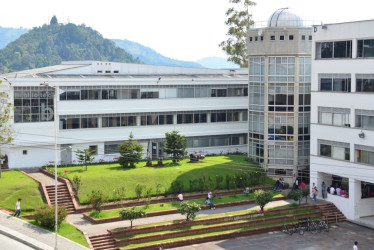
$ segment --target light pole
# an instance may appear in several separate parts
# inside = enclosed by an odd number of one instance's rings
[[[57,93],[58,87],[56,86],[50,86],[49,83],[44,82],[39,84],[42,86],[50,87],[54,88],[54,138],[54,154],[55,152],[54,158],[55,182],[55,249],[57,250],[58,226],[58,195],[57,188],[58,184],[57,177],[57,131]]]

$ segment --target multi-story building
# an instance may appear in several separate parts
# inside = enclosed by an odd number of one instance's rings
[[[311,142],[311,165],[310,174],[311,180],[320,190],[323,181],[329,187],[339,188],[345,190],[341,193],[327,195],[327,200],[333,202],[345,215],[348,219],[355,220],[367,216],[374,216],[374,66],[374,20],[320,25],[314,26],[313,40],[312,81]],[[318,195],[321,196],[321,189]]]
[[[260,162],[268,172],[268,176],[279,177],[284,177],[287,182],[292,182],[295,176],[307,178],[309,167],[310,129],[310,101],[311,67],[312,26],[285,7],[274,12],[266,23],[255,23],[248,31],[249,79],[249,129],[248,156],[255,161]]]
[[[14,141],[1,151],[8,154],[10,168],[41,166],[54,160],[54,140],[57,138],[59,164],[70,164],[77,160],[74,152],[78,149],[92,148],[97,152],[96,160],[112,161],[118,155],[118,144],[128,139],[131,132],[144,147],[144,157],[151,155],[155,157],[163,156],[162,145],[166,132],[178,131],[187,138],[189,152],[199,151],[205,154],[212,153],[246,152],[248,127],[247,115],[248,97],[248,69],[223,70],[217,69],[189,68],[90,61],[65,62],[60,65],[12,73],[0,76],[3,81],[2,90],[8,92],[11,101],[14,105]]]

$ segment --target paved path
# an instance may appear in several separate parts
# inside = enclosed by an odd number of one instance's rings
[[[41,249],[46,250],[53,249],[55,244],[55,234],[49,231],[33,225],[22,220],[6,214],[0,211],[0,234],[2,234],[25,244],[35,249]],[[87,248],[68,239],[60,236],[58,236],[58,250],[83,250]]]
[[[40,172],[30,171],[25,170],[25,172],[26,172],[33,177],[41,182],[46,186],[55,185],[55,179],[44,174]],[[62,182],[58,181],[58,184],[63,184]]]
[[[366,250],[373,249],[374,243],[374,230],[344,221],[343,223],[333,224],[329,232],[324,232],[313,234],[307,232],[302,236],[298,234],[289,235],[279,231],[253,235],[224,240],[192,245],[178,248],[174,248],[174,250],[220,250],[224,249],[233,250],[241,250],[245,249],[258,250],[292,249],[309,250],[328,250],[332,249],[347,250],[351,250],[355,241],[358,241],[358,248],[361,250]]]
[[[76,226],[81,230],[85,232],[89,235],[94,235],[106,233],[108,229],[112,229],[120,227],[125,227],[130,226],[130,221],[121,221],[108,223],[98,224],[93,224],[83,219],[83,214],[70,214],[67,218],[68,221]],[[261,209],[255,204],[248,204],[250,205],[233,206],[235,207],[218,208],[215,210],[203,210],[197,213],[197,217],[205,216],[215,214],[230,212],[235,211],[255,209]],[[171,214],[167,215],[151,217],[138,219],[133,221],[133,225],[140,225],[159,222],[177,220],[185,219],[185,216],[178,214]],[[292,200],[282,200],[269,203],[266,207],[267,208],[286,205],[295,202]]]
[[[15,240],[0,233],[0,241],[1,249],[22,250],[31,250],[35,249],[30,247],[22,243],[17,240]]]

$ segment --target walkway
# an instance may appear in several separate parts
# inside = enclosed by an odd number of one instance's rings
[[[55,179],[42,173],[38,171],[37,172],[33,169],[27,169],[29,170],[24,170],[24,172],[28,173],[28,174],[41,182],[46,186],[55,185]],[[63,184],[62,182],[58,181],[58,184]]]
[[[70,214],[67,218],[68,221],[78,227],[82,231],[86,232],[89,236],[92,235],[96,235],[106,233],[108,229],[112,229],[122,227],[130,227],[130,221],[120,221],[108,223],[98,224],[93,224],[83,219],[83,214]],[[215,214],[237,211],[257,209],[261,209],[255,204],[248,204],[250,205],[233,206],[235,207],[218,208],[215,210],[202,210],[197,213],[197,217],[200,217]],[[186,218],[180,214],[176,213],[176,214],[165,215],[161,216],[150,217],[138,219],[133,221],[133,225],[140,225],[160,222],[167,221],[178,220],[182,220]],[[286,205],[295,202],[292,200],[282,200],[269,203],[266,207],[267,208]]]
[[[55,241],[55,234],[49,231],[33,225],[22,220],[6,214],[0,211],[0,233],[4,235],[19,241],[35,249],[51,250],[54,249]],[[58,250],[83,250],[87,249],[87,248],[68,239],[60,236],[58,236]]]

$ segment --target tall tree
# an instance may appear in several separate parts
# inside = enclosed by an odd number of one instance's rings
[[[50,23],[50,25],[57,25],[58,23],[57,17],[55,15],[51,18]]]
[[[184,136],[179,134],[179,131],[173,131],[170,133],[165,133],[166,141],[164,144],[164,150],[167,154],[171,154],[174,163],[178,161],[183,158],[186,154],[187,141],[185,137]]]
[[[143,146],[136,141],[133,136],[132,131],[129,136],[129,139],[122,144],[119,144],[118,147],[120,155],[121,155],[118,161],[119,161],[120,165],[121,165],[126,168],[135,168],[135,163],[137,163],[141,161],[142,157]]]
[[[0,94],[0,157],[2,157],[1,151],[1,147],[2,145],[10,143],[13,139],[12,135],[13,131],[13,128],[11,124],[9,124],[9,122],[13,117],[11,116],[11,112],[13,108],[13,104],[9,102],[9,97],[7,93],[1,91]],[[1,177],[1,166],[0,168],[0,179]],[[0,84],[2,84],[2,82],[0,79]]]
[[[80,164],[85,164],[86,168],[86,172],[87,170],[87,165],[93,162],[94,158],[94,155],[97,153],[96,150],[93,150],[88,148],[88,149],[81,150],[77,150],[76,153],[77,158]]]
[[[229,8],[226,12],[227,20],[225,23],[228,27],[228,32],[227,34],[228,38],[226,41],[222,41],[219,45],[222,49],[228,56],[228,60],[240,65],[242,67],[248,67],[247,44],[247,32],[251,24],[253,24],[252,15],[250,11],[251,6],[253,6],[257,3],[249,0],[229,0],[230,3],[234,4],[234,6]]]

